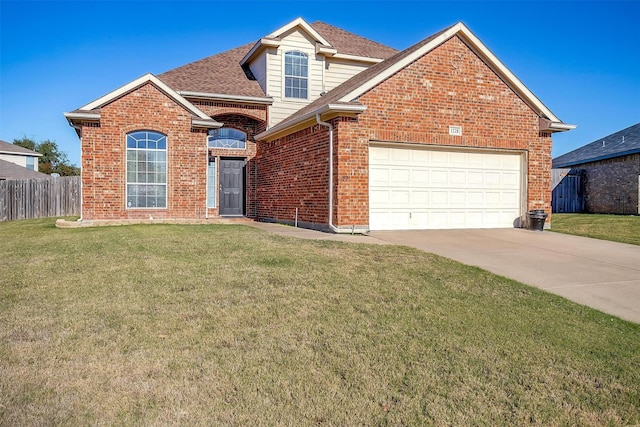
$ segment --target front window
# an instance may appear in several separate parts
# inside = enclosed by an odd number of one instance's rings
[[[160,133],[149,131],[137,131],[127,134],[126,138],[127,146],[127,173],[126,192],[127,208],[166,208],[167,167],[166,136]]]
[[[285,82],[285,97],[288,98],[308,99],[308,55],[298,51],[285,52],[285,70],[284,74]]]
[[[33,156],[27,156],[26,159],[26,168],[32,170],[36,170],[35,165],[35,157]]]
[[[236,129],[228,128],[220,128],[216,129],[210,130],[208,136],[208,144],[210,148],[246,149],[246,133]]]
[[[217,191],[216,182],[216,158],[210,155],[208,163],[207,177],[208,181],[208,185],[207,198],[208,196],[207,205],[208,208],[216,208],[216,189]]]

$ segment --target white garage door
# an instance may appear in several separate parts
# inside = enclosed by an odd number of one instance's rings
[[[521,194],[521,154],[472,151],[447,151],[436,149],[426,149],[370,146],[369,151],[369,178],[370,230],[434,229],[473,228],[505,228],[514,226],[514,221],[520,216]]]

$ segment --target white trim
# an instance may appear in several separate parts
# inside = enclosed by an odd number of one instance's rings
[[[210,100],[235,101],[244,103],[259,104],[270,105],[274,102],[272,97],[258,97],[235,95],[221,94],[201,92],[185,91],[178,91],[176,92],[186,98],[190,98]]]
[[[128,93],[149,82],[153,84],[186,109],[193,114],[201,118],[210,120],[211,118],[188,101],[179,94],[164,83],[151,73],[148,73],[135,80],[122,86],[119,88],[103,96],[78,109],[81,110],[92,110],[96,108],[99,108],[115,99]]]
[[[562,132],[571,130],[576,128],[576,125],[568,124],[560,122],[552,122],[551,120],[540,117],[539,120],[539,131],[558,132]]]
[[[218,122],[215,120],[210,118],[207,120],[202,120],[194,118],[192,118],[192,127],[199,128],[215,129],[219,128],[223,126],[223,123]]]
[[[299,17],[293,21],[281,27],[270,34],[266,37],[275,38],[280,36],[284,33],[297,26],[301,27],[317,41],[321,43],[326,46],[331,47],[331,44],[316,31],[303,18]]]
[[[374,58],[355,55],[337,53],[334,55],[332,55],[332,58],[339,59],[351,60],[355,61],[371,63],[378,63],[384,61],[384,59],[380,58]]]
[[[84,113],[71,112],[67,113],[63,113],[65,117],[69,120],[82,119],[95,120],[99,120],[101,116],[100,113]]]
[[[311,53],[295,48],[288,50],[283,50],[281,57],[281,68],[282,72],[281,77],[282,78],[281,87],[282,88],[281,97],[282,101],[303,102],[307,105],[310,98],[309,96],[311,88],[310,89],[311,84],[310,71],[311,66],[310,59],[313,55]],[[287,53],[293,53],[297,52],[305,55],[307,62],[307,74],[306,78],[307,84],[306,94],[307,96],[303,98],[297,97],[290,97],[286,96],[286,61]],[[299,76],[291,75],[288,77],[303,79]]]
[[[364,105],[328,104],[301,116],[289,123],[287,123],[283,126],[277,125],[259,134],[255,135],[255,140],[263,140],[273,135],[281,133],[300,124],[301,123],[315,118],[317,114],[325,114],[331,112],[337,113],[358,114],[366,111],[367,107]]]
[[[254,55],[256,53],[264,47],[275,47],[275,48],[279,47],[281,43],[279,40],[275,40],[266,38],[261,38],[240,61],[240,66],[244,66]]]
[[[369,90],[373,88],[383,81],[426,54],[452,37],[458,34],[474,50],[478,53],[491,69],[499,75],[536,113],[549,119],[553,122],[562,123],[509,69],[461,22],[460,21],[418,49],[364,83],[341,98],[341,102],[350,102]]]
[[[337,49],[333,47],[329,46],[326,46],[319,43],[316,43],[315,48],[315,53],[320,55],[329,56],[333,56],[337,54]]]

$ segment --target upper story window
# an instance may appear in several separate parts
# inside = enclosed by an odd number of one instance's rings
[[[210,148],[244,149],[246,148],[246,133],[236,129],[230,128],[221,128],[210,130],[208,136],[208,144]]]
[[[32,170],[36,170],[35,163],[35,157],[33,156],[27,156],[26,159],[26,168]]]
[[[285,97],[289,98],[308,99],[308,57],[306,54],[299,51],[290,51],[285,53],[285,69],[284,73],[285,87]]]
[[[127,154],[126,197],[127,208],[167,208],[167,136],[160,133],[151,131],[136,131],[126,135]]]

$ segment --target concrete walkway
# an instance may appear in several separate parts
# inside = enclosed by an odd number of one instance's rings
[[[640,246],[631,245],[550,232],[534,232],[522,229],[427,230],[423,231],[388,231],[372,232],[367,236],[336,235],[275,224],[253,223],[249,225],[279,234],[303,238],[343,241],[361,243],[406,245],[443,256],[502,275],[564,297],[573,301],[640,324]]]

